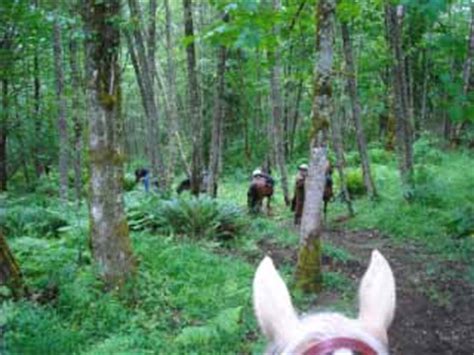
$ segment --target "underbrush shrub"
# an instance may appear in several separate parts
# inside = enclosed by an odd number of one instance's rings
[[[377,164],[386,165],[390,164],[394,159],[394,155],[393,152],[390,152],[382,148],[372,148],[368,150],[369,159],[371,163]]]
[[[429,165],[420,165],[415,168],[414,183],[414,197],[418,203],[426,204],[438,208],[442,207],[445,201],[445,196],[450,193],[450,189],[444,181],[437,176],[435,171]]]
[[[244,213],[241,208],[236,205],[226,202],[218,201],[207,196],[203,196],[198,198],[193,197],[187,198],[179,198],[168,200],[160,200],[156,198],[150,198],[143,203],[129,209],[127,213],[130,227],[134,230],[139,230],[150,229],[165,234],[185,235],[194,239],[216,239],[220,241],[231,239],[241,235],[246,228],[247,224]]]
[[[366,191],[363,180],[362,171],[360,168],[350,168],[345,171],[346,175],[347,187],[349,191],[349,194],[353,197],[358,197],[363,196],[366,192]]]
[[[8,207],[6,211],[2,213],[3,217],[0,222],[0,227],[8,236],[17,236],[26,235],[40,237],[57,237],[59,233],[60,229],[68,225],[68,223],[62,215],[58,212],[51,209],[35,205],[18,205],[14,206]]]
[[[467,205],[456,208],[452,213],[449,220],[446,224],[447,232],[451,237],[456,238],[474,237],[474,205]]]
[[[133,190],[136,184],[135,182],[136,178],[135,178],[134,174],[128,173],[126,173],[123,178],[123,187],[124,191],[128,192]]]
[[[414,142],[413,149],[414,161],[417,163],[440,165],[443,159],[443,153],[439,148],[440,144],[438,140],[434,137],[428,134],[424,134]]]

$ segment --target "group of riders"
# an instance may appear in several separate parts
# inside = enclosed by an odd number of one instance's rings
[[[248,205],[250,213],[257,213],[261,211],[264,199],[267,198],[267,212],[270,213],[270,203],[274,191],[275,181],[270,172],[258,168],[253,171],[250,184],[247,195]],[[294,213],[294,223],[299,226],[302,217],[305,197],[305,182],[308,175],[308,164],[300,164],[295,179],[295,185],[293,197],[291,201],[291,209]],[[333,196],[332,166],[329,163],[325,172],[325,184],[323,192],[324,214],[326,214],[327,209],[327,205]],[[155,184],[150,177],[150,170],[143,168],[135,169],[136,184],[141,181],[144,185],[145,190],[148,192],[151,184]],[[178,185],[177,192],[179,194],[184,191],[190,189],[191,185],[191,181],[188,177]],[[203,171],[202,178],[202,192],[206,192],[207,179],[207,173]]]

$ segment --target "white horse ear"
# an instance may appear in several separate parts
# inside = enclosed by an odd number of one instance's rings
[[[281,343],[286,343],[290,341],[295,334],[297,334],[299,322],[291,301],[287,287],[275,268],[271,259],[267,256],[261,262],[256,272],[253,283],[253,299],[256,316],[262,331],[270,341]]]
[[[377,249],[372,252],[370,264],[361,282],[359,289],[359,320],[363,323],[365,328],[375,336],[387,344],[387,331],[394,317],[396,303],[395,286],[395,280],[390,266],[387,261]]]

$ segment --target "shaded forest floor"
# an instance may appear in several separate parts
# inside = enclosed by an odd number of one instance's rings
[[[389,332],[390,348],[392,354],[472,354],[474,349],[474,316],[472,306],[474,299],[474,285],[465,278],[468,266],[460,262],[442,261],[436,256],[428,253],[422,246],[407,242],[401,243],[396,242],[375,230],[355,231],[343,229],[340,225],[338,228],[325,230],[323,240],[346,251],[351,255],[350,261],[342,262],[325,255],[323,261],[326,271],[340,272],[353,281],[354,292],[365,270],[372,250],[379,249],[389,261],[395,275],[397,287],[397,307],[395,319]],[[296,263],[297,254],[293,248],[284,248],[268,240],[260,243],[262,250],[271,255],[277,263]],[[325,309],[337,303],[341,295],[332,291],[326,291],[316,299],[316,309]]]

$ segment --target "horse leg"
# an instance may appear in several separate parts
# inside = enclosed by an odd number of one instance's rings
[[[328,201],[326,200],[324,200],[324,222],[328,221],[327,220],[327,209]]]
[[[267,199],[267,215],[270,215],[271,213],[271,205],[270,207],[271,201],[271,196],[268,196]]]

